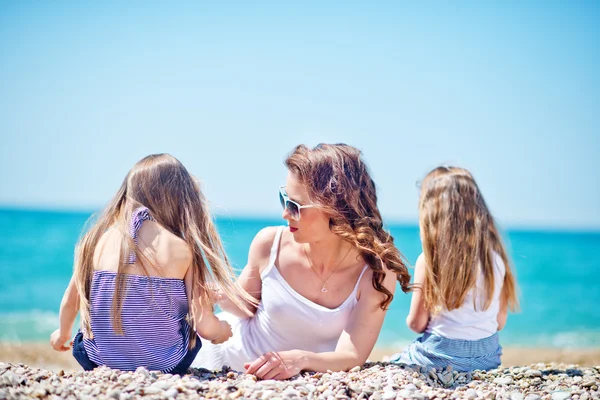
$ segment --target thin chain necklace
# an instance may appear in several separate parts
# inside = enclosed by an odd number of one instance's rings
[[[328,290],[326,286],[326,284],[336,271],[352,249],[351,245],[348,250],[344,256],[338,263],[336,267],[329,276],[326,280],[323,280],[321,276],[316,270],[314,267],[312,262],[306,251],[306,247],[303,247],[304,253],[308,261],[310,266],[313,271],[317,276],[322,283],[321,292],[325,293],[329,291]]]

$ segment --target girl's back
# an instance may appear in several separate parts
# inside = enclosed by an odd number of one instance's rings
[[[489,308],[483,309],[484,300],[482,294],[486,292],[482,273],[478,276],[475,287],[468,292],[461,307],[450,311],[444,309],[438,314],[432,316],[426,329],[426,333],[431,333],[451,339],[470,340],[479,340],[493,335],[498,329],[498,322],[497,318],[500,308],[500,301],[505,271],[504,263],[501,257],[495,252],[493,256],[494,262],[494,292]]]
[[[101,237],[94,255],[94,270],[90,293],[90,319],[93,337],[83,339],[83,344],[90,360],[97,364],[124,370],[130,370],[142,365],[152,370],[170,371],[185,357],[190,337],[190,330],[186,318],[189,311],[185,285],[183,279],[190,264],[191,255],[186,243],[153,221],[147,209],[143,207],[135,210],[131,219],[131,229],[128,233],[134,239],[140,252],[149,262],[137,259],[133,252],[128,255],[126,272],[122,275],[126,283],[121,312],[123,335],[115,333],[112,311],[115,292],[122,234],[118,229],[110,229]]]

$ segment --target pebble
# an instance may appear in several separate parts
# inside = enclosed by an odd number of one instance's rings
[[[518,392],[511,392],[509,396],[509,399],[512,400],[524,400],[524,396],[522,393]]]
[[[513,383],[514,382],[512,377],[510,376],[501,376],[503,377],[498,377],[493,380],[493,384],[494,383],[498,385],[509,385]]]
[[[529,393],[525,398],[525,400],[540,400],[541,398],[538,394],[534,393]]]
[[[384,400],[388,400],[395,399],[396,397],[396,393],[393,391],[386,391],[382,394],[381,398]],[[408,397],[406,397],[401,395],[401,396],[406,398],[410,397],[410,393]]]
[[[528,377],[540,377],[542,376],[542,372],[538,370],[534,369],[532,369],[525,372],[525,376]]]
[[[411,391],[415,391],[417,390],[417,386],[414,384],[409,384],[404,387],[405,389],[410,391],[413,392]]]
[[[150,386],[161,390],[166,390],[170,388],[171,386],[171,384],[169,382],[165,381],[160,381],[160,380],[155,382]]]
[[[556,391],[551,394],[551,396],[552,400],[565,400],[571,398],[571,393],[567,391]]]

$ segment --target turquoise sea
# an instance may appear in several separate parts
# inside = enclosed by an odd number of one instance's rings
[[[521,312],[510,315],[506,328],[501,333],[501,342],[506,346],[587,348],[600,346],[600,281],[597,276],[600,272],[600,232],[509,230],[504,233],[516,271],[521,294]],[[91,213],[0,209],[0,341],[24,342],[48,340],[50,334],[58,325],[58,310],[63,292],[71,276],[74,247]],[[264,226],[285,224],[282,219],[237,218],[216,220],[228,253],[235,267],[241,269],[245,264],[249,245],[254,235]],[[404,322],[409,308],[410,296],[398,291],[387,316],[378,342],[380,346],[400,346],[414,339],[415,335],[409,331]],[[421,251],[417,225],[388,225],[398,247],[412,264]]]

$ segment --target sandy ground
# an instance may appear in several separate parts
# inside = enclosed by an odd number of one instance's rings
[[[48,343],[36,343],[16,344],[0,342],[0,361],[10,363],[22,363],[34,367],[52,370],[80,370],[79,366],[72,356],[70,352],[55,352]],[[600,366],[600,349],[560,349],[518,348],[504,348],[502,360],[503,366],[522,366],[537,363],[552,363],[575,364],[582,366]],[[370,361],[381,361],[386,357],[402,349],[376,348],[371,354]]]

